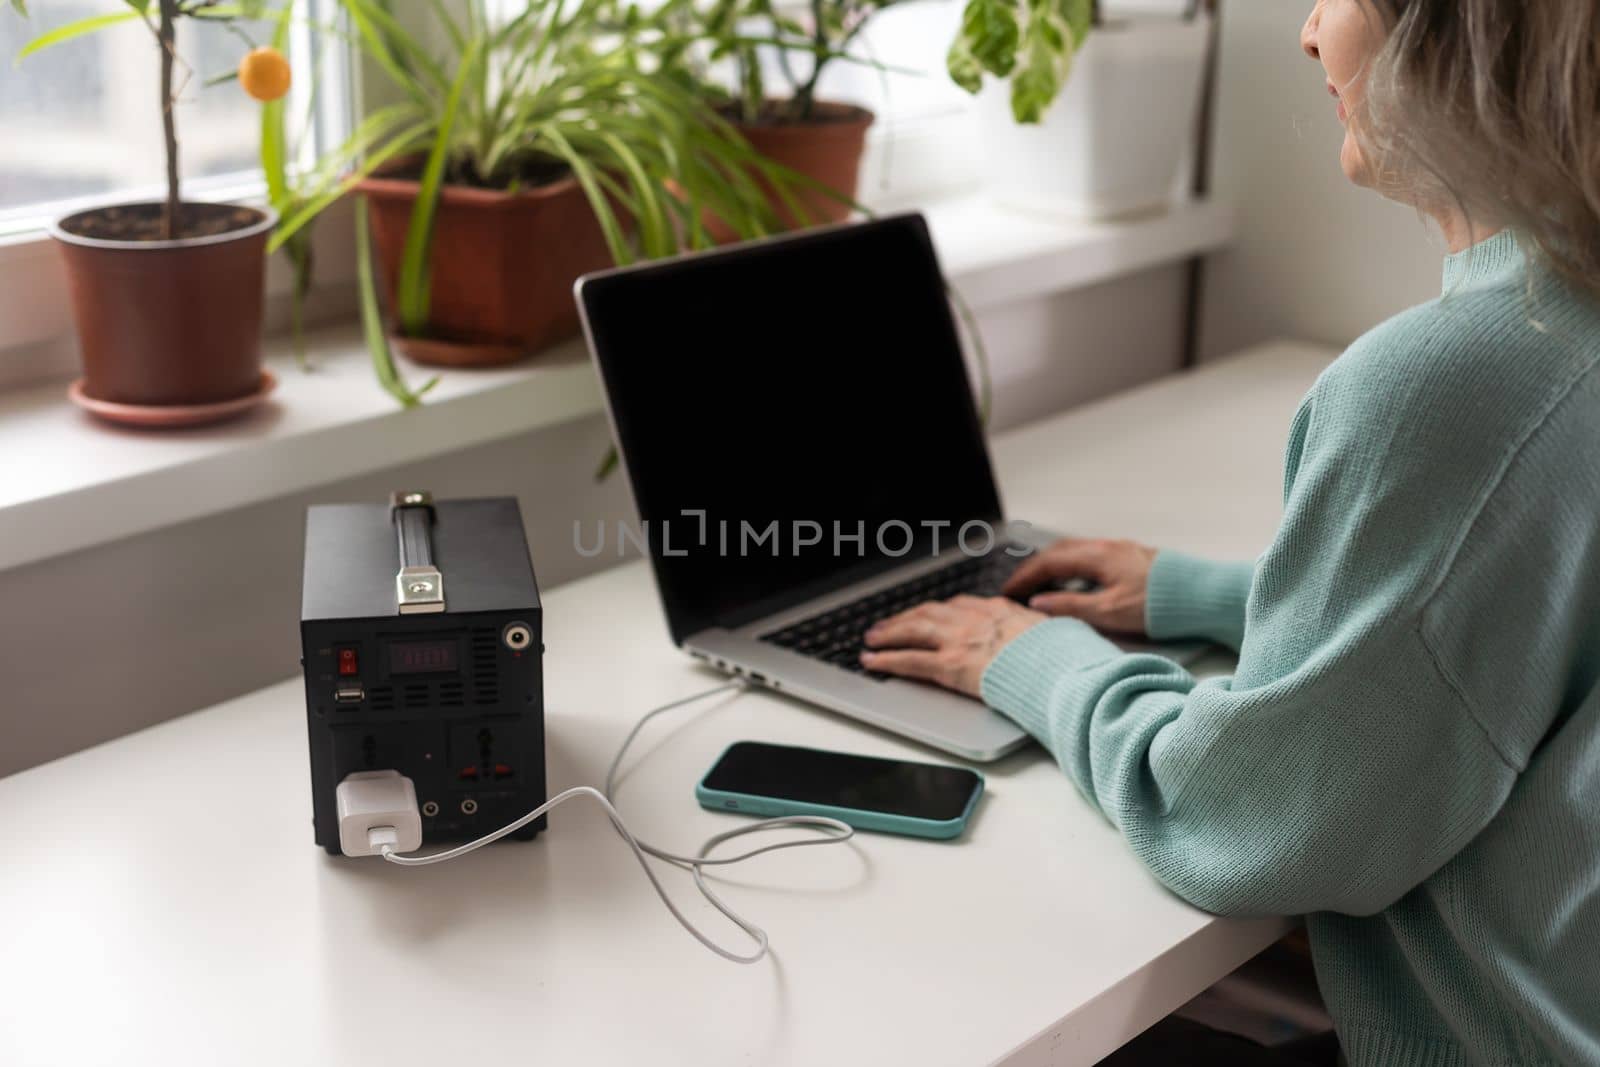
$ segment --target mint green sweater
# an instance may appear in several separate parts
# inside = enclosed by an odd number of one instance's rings
[[[1284,520],[1256,564],[1218,564],[1161,552],[1150,575],[1146,625],[1155,638],[1210,637],[1239,651],[1235,675],[1202,681],[1158,655],[1126,655],[1076,619],[1043,622],[1008,644],[983,676],[983,698],[1038,738],[1162,883],[1196,906],[1224,915],[1306,914],[1319,980],[1351,1065],[1600,1063],[1600,305],[1527,265],[1513,237],[1504,233],[1446,261],[1444,295],[1374,329],[1323,372],[1293,418],[1286,455]]]

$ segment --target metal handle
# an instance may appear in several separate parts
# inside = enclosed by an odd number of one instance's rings
[[[434,512],[431,494],[424,491],[395,492],[391,496],[391,517],[396,526],[400,567],[396,577],[397,611],[401,614],[438,613],[446,611],[443,577],[434,560],[431,534]]]

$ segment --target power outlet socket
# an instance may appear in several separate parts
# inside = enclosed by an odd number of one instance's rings
[[[516,742],[516,728],[512,723],[476,722],[451,726],[448,766],[458,785],[464,787],[507,785],[516,781],[524,772],[520,747]]]
[[[335,732],[334,746],[335,774],[340,778],[351,773],[392,769],[415,779],[426,775],[427,769],[443,756],[445,739],[442,727],[407,724],[380,724],[370,723],[340,727]]]

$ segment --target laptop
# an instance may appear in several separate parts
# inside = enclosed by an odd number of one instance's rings
[[[723,671],[972,761],[993,761],[1028,742],[1024,731],[977,701],[930,685],[870,673],[860,665],[861,636],[872,623],[918,603],[964,593],[993,596],[1020,559],[1058,536],[1004,515],[940,267],[923,217],[907,214],[821,229],[588,275],[576,284],[578,305],[640,521],[614,535],[642,546],[650,560],[672,639],[681,649]]]

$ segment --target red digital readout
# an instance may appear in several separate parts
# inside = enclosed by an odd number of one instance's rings
[[[390,674],[412,674],[454,672],[459,667],[459,655],[457,642],[452,639],[421,642],[392,642],[388,645]]]

